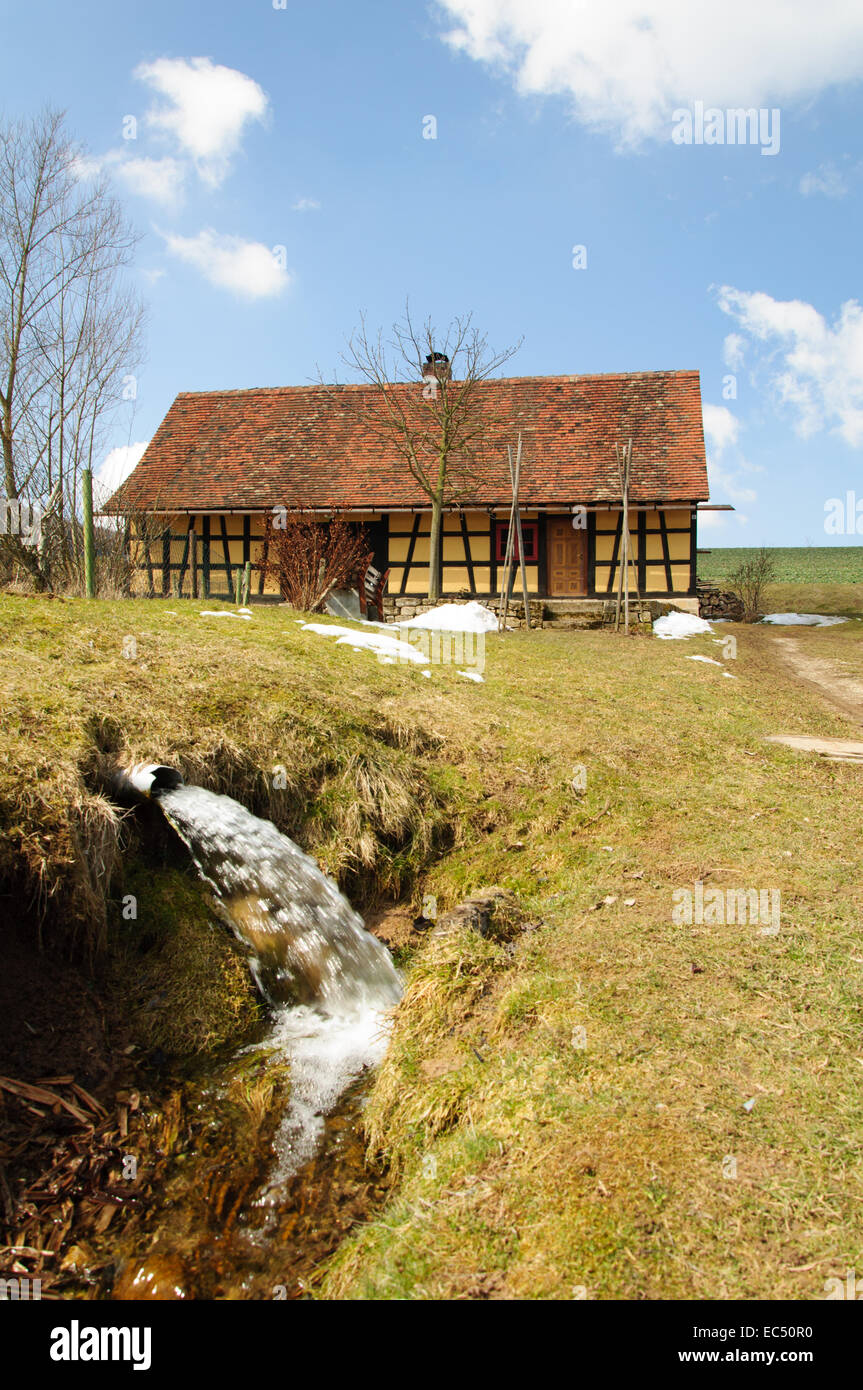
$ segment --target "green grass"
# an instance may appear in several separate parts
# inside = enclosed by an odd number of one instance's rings
[[[181,601],[94,602],[0,597],[0,698],[5,715],[0,737],[0,882],[34,901],[37,922],[98,954],[110,926],[105,913],[119,859],[120,819],[99,789],[104,772],[119,760],[175,763],[187,779],[238,797],[252,810],[271,819],[313,853],[361,900],[406,889],[449,831],[434,769],[421,754],[439,738],[433,729],[401,720],[400,688],[416,684],[416,674],[386,668],[373,659],[359,663],[327,639],[304,633],[285,611],[261,609],[253,622],[200,618],[200,605]]]
[[[863,1097],[859,847],[863,834],[860,767],[827,763],[764,742],[773,731],[848,736],[850,726],[780,664],[770,628],[722,627],[738,644],[728,672],[685,658],[722,653],[709,635],[678,643],[597,632],[519,632],[487,638],[485,684],[466,683],[451,670],[388,666],[302,631],[285,609],[257,612],[251,623],[204,621],[190,603],[93,604],[0,599],[5,721],[0,747],[9,855],[23,875],[41,862],[64,883],[62,793],[93,796],[82,779],[105,739],[104,710],[110,709],[112,737],[136,756],[178,762],[188,774],[272,812],[267,772],[276,760],[291,774],[281,822],[327,853],[349,882],[358,833],[380,888],[435,894],[442,911],[476,888],[497,882],[517,898],[523,930],[483,939],[467,931],[425,938],[414,954],[389,1053],[364,1111],[370,1149],[392,1172],[392,1197],[378,1218],[352,1233],[320,1275],[319,1296],[361,1298],[569,1298],[582,1287],[590,1298],[821,1298],[824,1279],[863,1263]],[[779,888],[782,930],[773,938],[750,926],[675,925],[671,893],[700,879],[708,886]],[[853,623],[835,650],[856,665],[862,629]],[[122,659],[122,636],[138,635],[137,664]],[[571,786],[577,766],[587,768],[586,790]],[[738,1176],[722,1175],[731,1156]]]
[[[776,567],[776,582],[782,584],[863,584],[863,544],[854,546],[767,547]],[[699,578],[723,582],[739,564],[755,554],[758,548],[722,547],[698,556],[698,570]]]

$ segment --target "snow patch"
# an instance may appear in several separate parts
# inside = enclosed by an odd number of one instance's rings
[[[399,660],[419,664],[429,664],[429,659],[410,644],[377,629],[373,631],[360,631],[335,624],[302,623],[303,631],[310,631],[320,635],[336,637],[336,645],[350,645],[354,651],[369,650],[382,657],[389,657],[392,661]]]
[[[703,633],[712,633],[713,630],[709,622],[692,614],[674,611],[663,615],[654,621],[653,628],[654,635],[665,640],[679,640]]]
[[[230,618],[238,618],[246,620],[251,620],[251,613],[247,610],[234,611],[232,610],[201,610],[199,616],[209,616],[219,618],[229,617]]]
[[[827,626],[836,625],[847,621],[845,617],[791,612],[792,613],[777,613],[765,615],[761,621],[764,623],[778,625]]]
[[[683,658],[693,661],[701,662],[707,664],[712,664],[721,667],[721,663],[710,657],[703,655],[690,655]]]
[[[462,632],[483,633],[497,630],[498,624],[497,616],[477,601],[471,601],[464,604],[449,603],[441,605],[414,619],[398,623],[399,627],[415,628],[453,632]]]
[[[469,680],[479,683],[483,683],[484,679],[482,675],[478,673],[459,670],[456,673]]]

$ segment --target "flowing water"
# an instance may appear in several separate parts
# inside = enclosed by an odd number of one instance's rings
[[[277,1162],[264,1199],[275,1200],[293,1174],[314,1155],[324,1132],[325,1120],[355,1079],[381,1059],[387,1042],[388,1013],[401,997],[401,984],[387,949],[366,931],[359,915],[318,865],[270,822],[260,820],[233,799],[193,786],[180,786],[158,792],[158,805],[189,848],[200,874],[210,884],[222,915],[250,951],[250,966],[260,989],[273,1006],[273,1021],[265,1045],[290,1059],[291,1097],[276,1140]]]

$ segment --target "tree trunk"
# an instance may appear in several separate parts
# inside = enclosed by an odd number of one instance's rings
[[[432,507],[431,524],[429,544],[430,548],[429,563],[429,584],[428,595],[429,599],[436,600],[440,599],[442,587],[441,568],[441,540],[443,507],[442,496],[438,495],[432,499]]]

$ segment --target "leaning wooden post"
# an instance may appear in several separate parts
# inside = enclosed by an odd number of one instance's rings
[[[614,631],[619,631],[621,615],[621,609],[623,590],[623,570],[622,559],[624,551],[623,506],[621,512],[621,533],[617,556],[617,586]],[[622,499],[624,490],[623,473],[620,447],[615,443],[615,454]]]
[[[249,602],[251,583],[251,561],[246,561],[243,572],[242,594],[243,602],[243,606],[247,607]]]
[[[519,431],[515,468],[514,485],[516,520],[516,529],[523,594],[526,630],[531,630],[531,621],[523,541],[519,500],[521,459],[522,455],[522,435]],[[512,468],[511,454],[510,450],[510,465]]]
[[[511,507],[504,564],[503,578],[499,610],[499,631],[505,631],[506,618],[508,609],[509,593],[513,548],[514,544],[514,506]]]
[[[195,529],[191,529],[189,533],[189,560],[191,576],[191,597],[196,600],[199,596],[198,591],[198,568],[197,545],[197,535]]]
[[[88,599],[93,599],[95,595],[94,534],[92,484],[92,470],[87,468],[82,470],[83,530],[85,593]]]
[[[626,636],[630,635],[629,604],[629,523],[628,498],[629,468],[629,458],[628,451],[624,450],[623,475],[624,479],[623,492],[623,535],[625,544],[624,549],[624,623]]]

